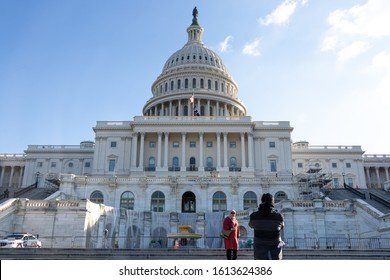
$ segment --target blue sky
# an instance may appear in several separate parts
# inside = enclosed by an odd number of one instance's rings
[[[152,96],[150,87],[161,71],[166,59],[187,42],[186,28],[191,24],[192,10],[196,5],[199,11],[198,22],[204,29],[203,42],[221,56],[239,87],[239,97],[245,104],[252,119],[259,121],[289,121],[293,129],[292,141],[307,141],[313,145],[360,145],[367,154],[390,154],[389,134],[390,70],[390,1],[386,0],[264,0],[132,1],[78,0],[54,1],[1,0],[0,8],[0,153],[22,153],[29,144],[76,145],[85,140],[94,140],[93,126],[99,121],[132,120],[134,116],[139,116],[146,101]]]

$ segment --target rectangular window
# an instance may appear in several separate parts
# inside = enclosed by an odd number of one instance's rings
[[[37,167],[42,167],[43,166],[43,162],[37,162]]]
[[[276,146],[275,142],[271,141],[273,142],[269,142],[269,147],[271,148],[275,148]]]
[[[179,146],[179,141],[173,141],[173,146],[174,148],[178,148]]]
[[[337,178],[333,178],[333,183],[334,187],[339,187],[339,179]]]
[[[89,162],[85,162],[85,165],[83,165],[87,168],[91,167],[91,163]]]
[[[149,144],[149,148],[155,148],[156,144],[156,142],[152,141],[150,141]]]
[[[56,167],[56,162],[51,162],[51,167],[54,168]]]
[[[348,186],[353,187],[353,178],[347,178],[347,182]]]
[[[236,141],[230,141],[230,148],[236,148]]]
[[[115,163],[116,163],[115,159],[110,159],[109,162],[109,171],[111,172],[115,171]]]
[[[333,162],[332,164],[332,168],[337,168],[337,163]]]
[[[271,172],[277,172],[277,167],[276,160],[270,160],[270,166]]]
[[[115,141],[111,141],[111,148],[116,148],[117,146],[117,142]]]
[[[351,163],[349,162],[346,163],[346,168],[351,168]]]
[[[207,141],[206,144],[207,147],[209,148],[213,147],[213,142],[211,141]]]
[[[196,146],[196,142],[194,141],[190,141],[190,148],[195,148]]]
[[[297,164],[298,168],[303,168],[303,163],[299,163]]]

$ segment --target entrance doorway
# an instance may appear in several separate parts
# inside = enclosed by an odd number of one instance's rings
[[[189,191],[187,192],[185,192],[182,197],[182,212],[185,213],[195,213],[196,211],[196,197],[194,193]]]

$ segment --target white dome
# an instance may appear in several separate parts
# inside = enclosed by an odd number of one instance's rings
[[[237,97],[238,87],[230,75],[222,59],[213,51],[208,48],[202,41],[203,28],[197,23],[197,11],[195,7],[193,14],[192,24],[187,28],[188,38],[188,42],[179,50],[174,53],[169,57],[164,65],[162,72],[153,83],[151,88],[153,97],[149,99],[143,109],[143,114],[151,116],[187,116],[191,113],[188,105],[183,105],[192,95],[199,101],[197,103],[201,110],[200,116],[242,116],[246,115],[246,110],[245,106]]]

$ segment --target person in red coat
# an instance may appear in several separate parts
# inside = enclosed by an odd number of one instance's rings
[[[235,210],[231,210],[230,215],[225,218],[223,222],[223,227],[226,231],[227,230],[231,229],[232,231],[228,238],[224,240],[224,244],[226,252],[226,256],[228,260],[233,260],[237,259],[238,246],[238,242],[240,235],[240,230],[237,219],[236,218],[236,212]]]

